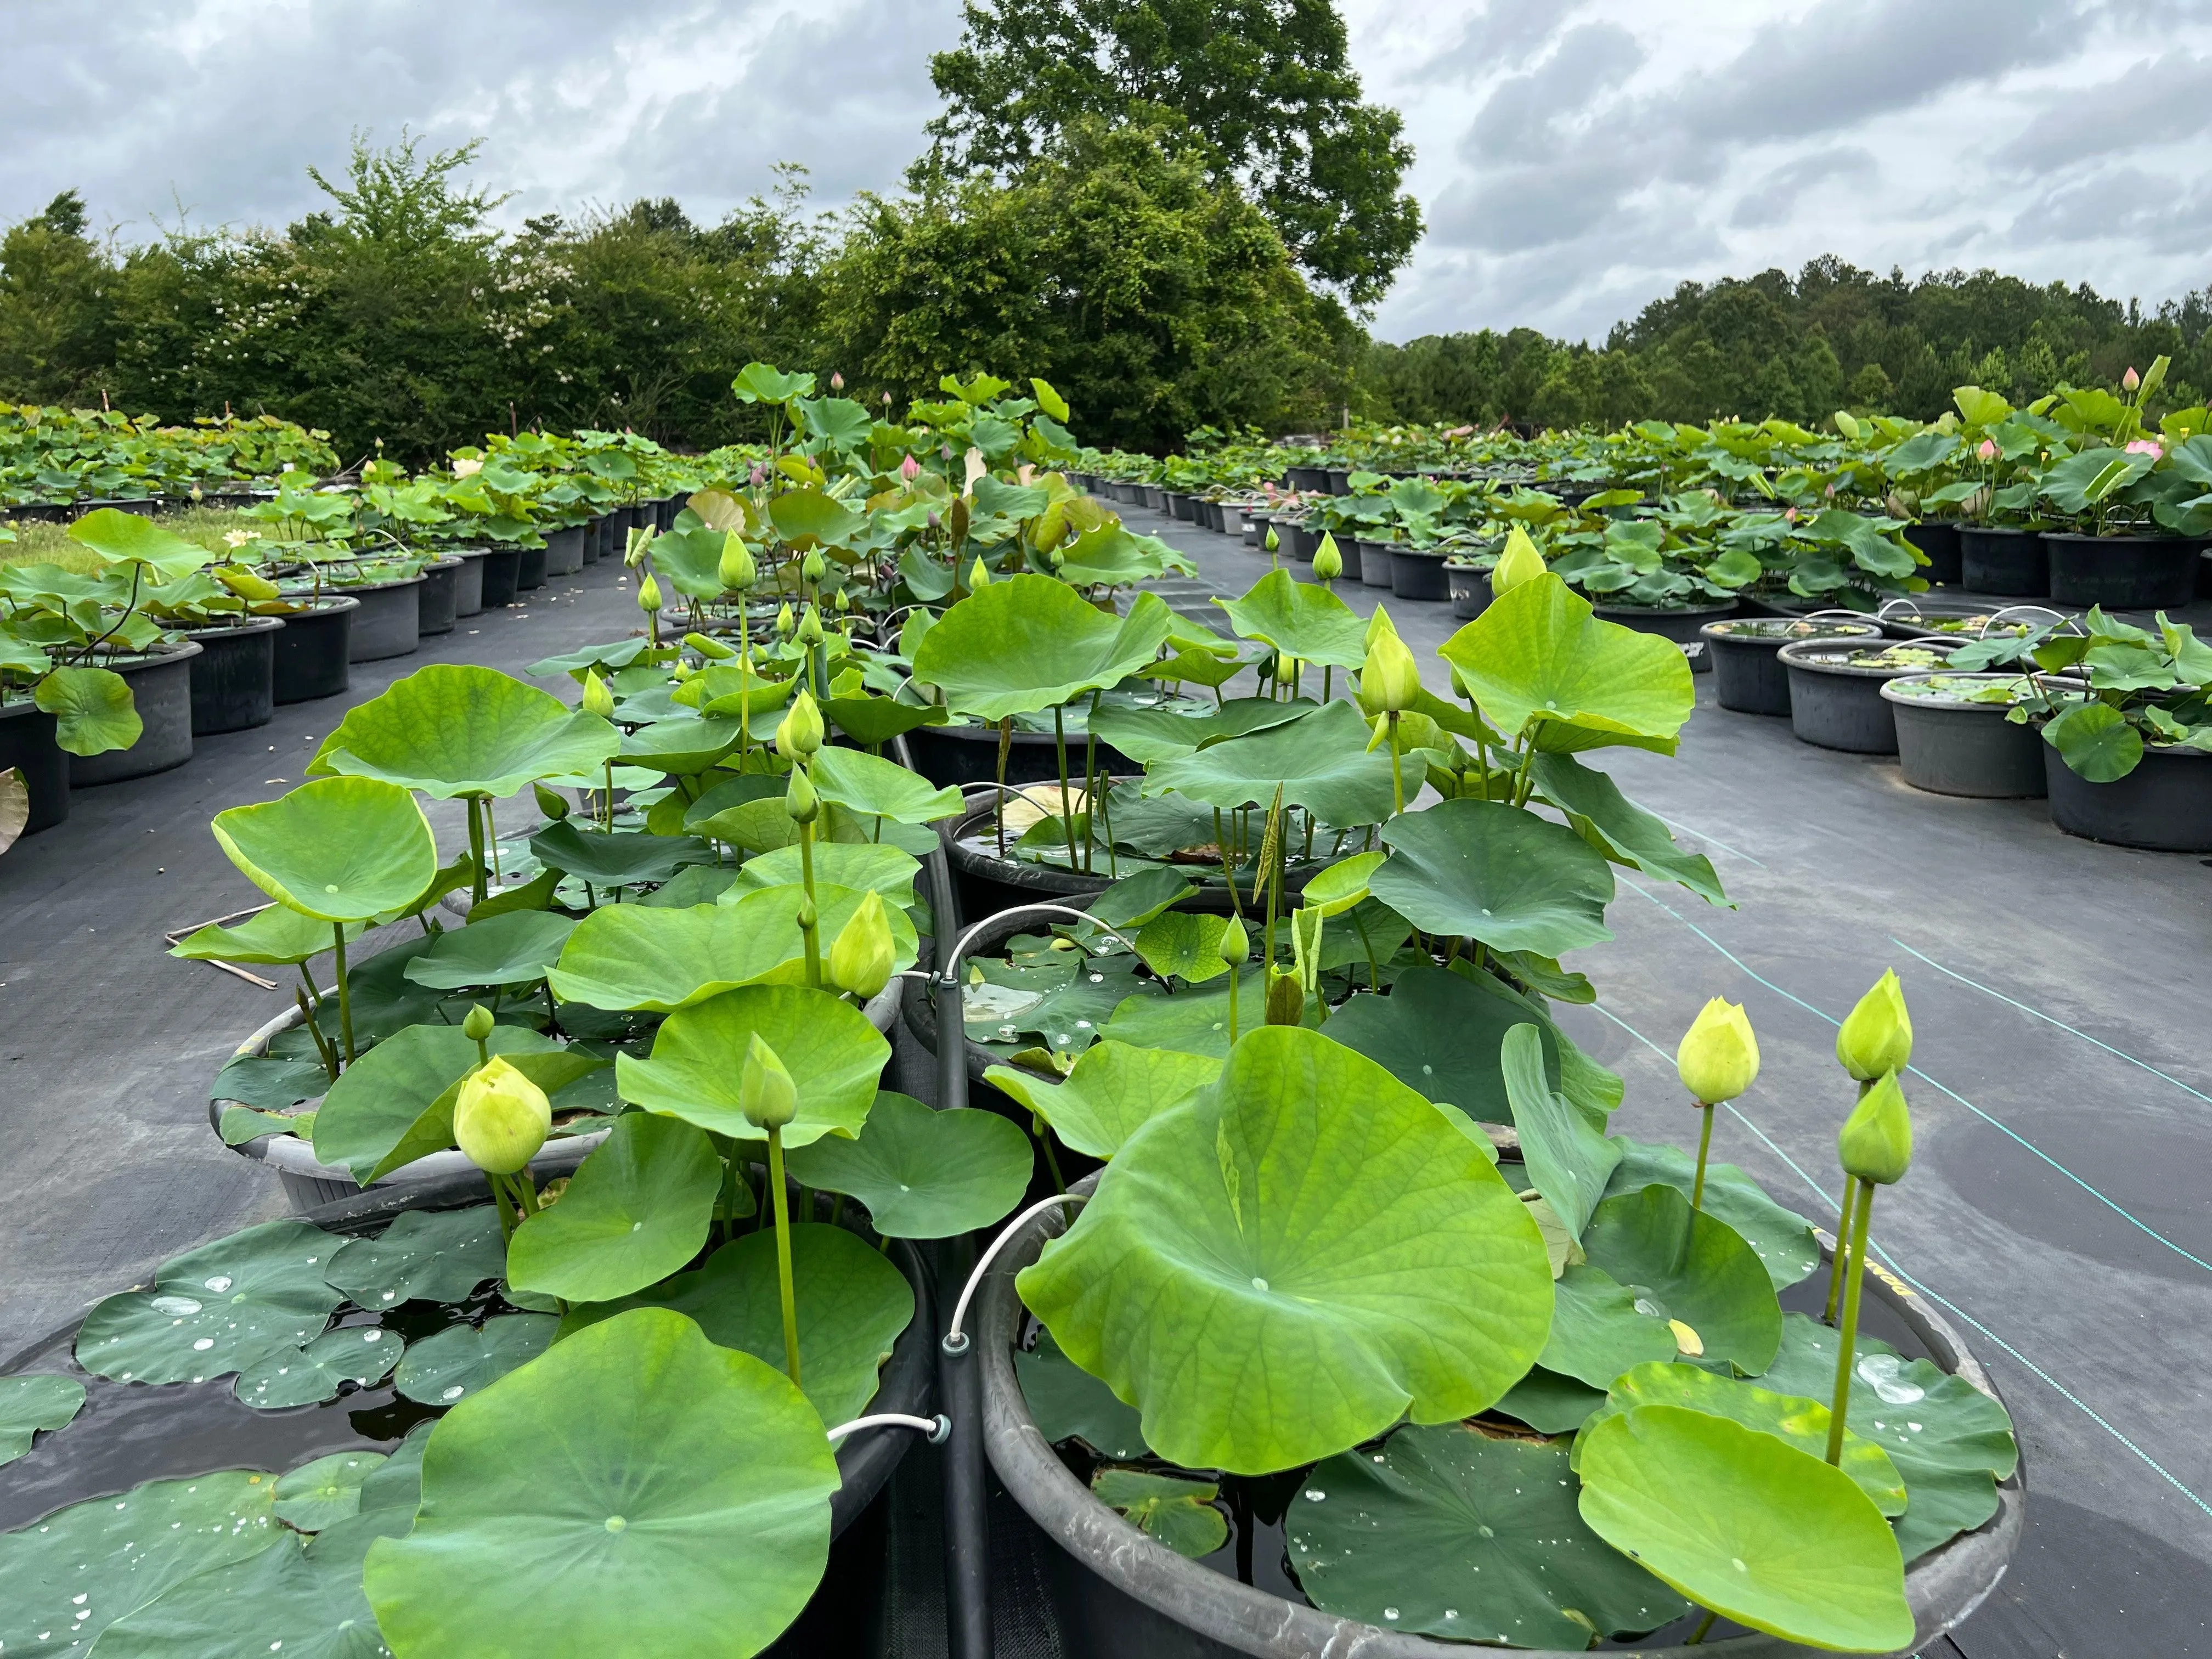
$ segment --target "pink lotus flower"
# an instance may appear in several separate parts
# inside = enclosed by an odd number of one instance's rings
[[[2132,393],[2139,388],[2141,382],[2140,376],[2133,368],[2130,367],[2124,374],[2121,382],[2124,391]]]
[[[910,483],[917,477],[921,470],[917,459],[909,453],[902,463],[900,470],[902,478]]]
[[[1978,447],[1977,453],[1979,459],[1985,461],[1994,460],[1997,457],[1998,450],[1992,439],[1984,439]]]
[[[760,464],[755,464],[750,470],[750,483],[757,488],[765,482],[765,470]]]
[[[2162,444],[2158,441],[2148,438],[2142,438],[2131,441],[2125,446],[2125,453],[2154,455],[2162,455],[2164,452]]]
[[[846,385],[841,372],[834,372],[830,377],[830,385],[833,392],[842,392]]]

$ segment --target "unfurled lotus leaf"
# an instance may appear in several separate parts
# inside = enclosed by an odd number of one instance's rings
[[[965,799],[957,787],[934,789],[924,779],[891,761],[850,749],[827,747],[817,752],[810,769],[811,779],[821,799],[846,806],[862,819],[885,819],[922,825],[963,811]]]
[[[210,828],[228,857],[263,890],[305,914],[329,923],[364,921],[409,902],[429,883],[438,868],[434,839],[420,806],[405,788],[370,778],[338,777],[318,779],[271,802],[229,809],[216,816]]]
[[[744,1110],[740,1086],[749,1042],[757,1034],[775,1051],[797,1086],[799,1115],[781,1132],[786,1148],[802,1146],[829,1133],[858,1136],[875,1097],[891,1047],[856,1008],[827,992],[778,984],[732,989],[671,1014],[658,1030],[649,1057],[617,1055],[617,1087],[624,1100],[738,1139],[763,1139]]]
[[[1468,975],[1425,965],[1410,969],[1397,979],[1388,995],[1354,995],[1333,1014],[1328,1028],[1331,1037],[1379,1062],[1403,1082],[1431,1100],[1451,1103],[1477,1120],[1510,1123],[1514,1115],[1501,1066],[1501,1046],[1508,1030],[1532,1020],[1531,1006],[1486,974]],[[1556,1035],[1540,1024],[1547,1088],[1562,1088],[1562,1070]]]
[[[1255,697],[1231,699],[1217,709],[1184,711],[1172,708],[1101,707],[1090,729],[1098,739],[1142,766],[1176,757],[1212,744],[1297,720],[1318,706],[1303,700],[1288,702]]]
[[[559,1321],[543,1313],[496,1315],[477,1326],[464,1322],[449,1325],[410,1346],[393,1383],[400,1395],[423,1404],[448,1406],[483,1389],[543,1354],[556,1335]]]
[[[1614,861],[1680,884],[1716,905],[1729,902],[1708,858],[1677,847],[1662,819],[1628,801],[1607,775],[1583,766],[1567,753],[1544,753],[1534,758],[1533,775],[1544,796],[1601,840]]]
[[[1394,819],[1382,832],[1392,855],[1368,880],[1371,894],[1423,932],[1473,939],[1498,950],[1530,950],[1549,957],[1611,939],[1603,915],[1615,891],[1614,878],[1604,856],[1565,827],[1498,802],[1462,798]]]
[[[933,1109],[901,1093],[880,1091],[858,1140],[830,1135],[791,1152],[787,1163],[792,1178],[804,1186],[852,1196],[866,1206],[872,1224],[882,1237],[932,1238],[952,1237],[1003,1220],[1020,1203],[1035,1169],[1035,1152],[1020,1127],[991,1112],[969,1109]]]
[[[1103,1040],[1083,1054],[1064,1081],[1055,1085],[1012,1067],[992,1066],[985,1079],[1045,1120],[1066,1146],[1090,1157],[1110,1160],[1143,1125],[1219,1077],[1223,1061],[1212,1057]]]
[[[1581,1238],[1589,1261],[1623,1285],[1640,1287],[1663,1315],[1690,1328],[1706,1362],[1729,1362],[1746,1375],[1759,1375],[1775,1358],[1782,1334],[1782,1314],[1769,1276],[1747,1243],[1712,1215],[1692,1209],[1686,1196],[1671,1186],[1654,1185],[1602,1201]]]
[[[332,1083],[317,1114],[315,1150],[319,1162],[347,1166],[363,1182],[423,1114],[479,1063],[478,1050],[458,1024],[412,1024],[368,1048]],[[521,1026],[495,1025],[485,1045],[494,1054],[562,1052],[558,1042]]]
[[[66,532],[70,538],[110,561],[142,564],[155,574],[155,582],[172,581],[203,568],[215,558],[210,550],[179,537],[148,518],[110,507],[99,507],[72,522]]]
[[[1110,687],[1150,664],[1168,635],[1173,615],[1156,594],[1139,593],[1126,618],[1101,612],[1061,580],[1024,573],[989,585],[947,610],[915,650],[914,678],[942,690],[953,709],[987,720],[1053,708],[1094,689]]]
[[[331,923],[278,902],[233,926],[203,926],[177,943],[167,954],[182,959],[275,965],[296,965],[333,949],[333,930]],[[356,922],[345,926],[349,945],[364,931],[366,923]]]
[[[1820,1265],[1820,1249],[1810,1221],[1771,1200],[1758,1182],[1735,1164],[1708,1164],[1701,1207],[1734,1230],[1757,1255],[1778,1291],[1808,1277]],[[1672,1145],[1640,1142],[1622,1134],[1612,1137],[1623,1154],[1609,1181],[1605,1197],[1636,1193],[1653,1182],[1674,1187],[1686,1198],[1695,1187],[1695,1163],[1692,1155]]]
[[[1154,763],[1143,787],[1147,796],[1173,793],[1222,810],[1271,803],[1279,787],[1285,805],[1304,808],[1324,823],[1339,827],[1378,823],[1390,816],[1394,796],[1389,754],[1368,750],[1369,730],[1353,704],[1340,699],[1292,722],[1212,744],[1190,754]]]
[[[414,983],[443,990],[523,984],[544,978],[577,925],[575,919],[550,912],[522,910],[501,915],[442,932],[428,949],[408,961],[404,975]]]
[[[114,1294],[96,1304],[78,1332],[74,1349],[78,1364],[93,1375],[155,1384],[216,1376],[247,1366],[270,1352],[299,1347],[319,1334],[343,1297],[323,1277],[339,1241],[303,1221],[281,1220],[261,1224],[173,1258],[158,1268],[152,1288]]]
[[[817,890],[830,886],[880,893],[886,904],[903,910],[917,903],[915,884],[921,867],[918,860],[902,848],[875,843],[821,842],[811,850]],[[748,858],[720,902],[733,905],[752,892],[802,883],[804,866],[800,850],[793,845]]]
[[[628,1296],[680,1270],[703,1245],[723,1182],[723,1164],[702,1131],[675,1119],[640,1113],[618,1116],[607,1139],[582,1162],[557,1203],[524,1220],[509,1243],[506,1276],[516,1289],[573,1302],[605,1302]]]
[[[57,717],[56,741],[62,749],[73,755],[88,757],[133,747],[144,730],[128,681],[108,669],[68,665],[52,670],[40,680],[33,697],[37,708]]]
[[[545,865],[599,888],[665,881],[688,864],[715,861],[714,850],[696,838],[632,832],[607,832],[583,830],[571,818],[560,821],[531,837],[531,852]]]
[[[621,734],[611,723],[491,668],[436,663],[416,671],[350,711],[318,750],[313,771],[380,779],[439,798],[512,795],[540,778],[594,773],[621,747]]]
[[[1239,600],[1218,600],[1238,635],[1261,641],[1303,662],[1345,669],[1360,668],[1366,656],[1366,622],[1324,586],[1296,581],[1286,569],[1269,571]]]
[[[0,1379],[0,1465],[10,1462],[29,1449],[37,1431],[59,1430],[73,1421],[86,1397],[85,1385],[72,1377],[49,1374],[22,1374]]]

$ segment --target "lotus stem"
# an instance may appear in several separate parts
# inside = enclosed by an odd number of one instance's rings
[[[746,596],[740,592],[738,611],[741,646],[739,659],[741,682],[741,705],[740,713],[741,742],[739,751],[741,769],[750,748],[750,639]]]
[[[822,967],[818,938],[819,919],[817,907],[812,855],[813,826],[811,822],[799,825],[805,902],[800,926],[804,944],[808,986],[819,990],[822,985]]]
[[[493,1197],[501,1227],[503,1241],[511,1240],[517,1223],[508,1194],[501,1178],[495,1176],[487,1176],[487,1182]]]
[[[339,1066],[337,1055],[316,1023],[317,1007],[311,1006],[304,993],[295,994],[305,1025],[316,1048],[328,1077],[334,1082],[339,1075]]]
[[[1705,1618],[1692,1634],[1686,1638],[1685,1645],[1702,1644],[1718,1619],[1718,1611],[1709,1610]]]
[[[1858,1194],[1852,1232],[1849,1289],[1846,1293],[1826,1459],[1832,1465],[1839,1465],[1851,1384],[1855,1346],[1864,1281],[1864,1261],[1874,1188],[1872,1182],[1854,1180]]]
[[[1702,1209],[1702,1194],[1705,1183],[1715,1111],[1714,1103],[1698,1101],[1697,1104],[1701,1115],[1701,1130],[1692,1200],[1693,1211]]]
[[[1843,1284],[1846,1276],[1850,1240],[1857,1198],[1855,1184],[1848,1177],[1839,1212],[1836,1248],[1832,1262],[1831,1280],[1823,1316],[1823,1322],[1833,1327],[1836,1322]]]
[[[613,788],[611,775],[613,760],[610,757],[604,763],[605,789],[603,798],[603,829],[611,833],[614,811]]]
[[[1003,860],[1006,855],[1006,828],[1004,820],[1006,775],[1012,741],[1012,718],[1009,714],[1000,720],[996,762],[995,780],[997,786],[994,810],[997,839],[997,856]]]
[[[466,797],[467,817],[471,866],[471,902],[482,902],[487,896],[486,864],[483,823],[479,814],[480,797],[471,794]],[[610,814],[611,807],[610,789]]]
[[[794,1387],[800,1387],[800,1365],[790,1237],[790,1226],[781,1126],[768,1129],[769,1177],[777,1249],[777,1262],[787,1373]]]
[[[302,961],[295,965],[306,988],[306,994],[312,1003],[319,1006],[321,1000],[321,994],[316,987],[307,968],[306,962]]]
[[[1230,1045],[1233,1048],[1238,1038],[1239,1028],[1238,1006],[1239,997],[1239,985],[1243,963],[1232,963],[1230,966],[1228,993],[1229,1005],[1227,1034]]]
[[[1094,861],[1095,839],[1094,830],[1097,814],[1098,759],[1095,726],[1100,697],[1100,690],[1094,689],[1086,714],[1085,748],[1085,823],[1084,866],[1085,873],[1091,873]]]
[[[1402,814],[1406,806],[1402,767],[1399,747],[1399,713],[1394,709],[1387,714],[1388,734],[1394,789],[1394,813]]]
[[[335,969],[339,1004],[344,1060],[349,1066],[356,1060],[356,1047],[350,1012],[349,979],[345,948],[344,925],[341,922],[333,922]]]
[[[1070,793],[1070,780],[1064,728],[1064,708],[1056,704],[1054,710],[1055,750],[1060,793],[1060,816],[1071,872],[1076,867],[1078,855],[1074,838],[1073,811]]]
[[[1232,903],[1232,914],[1242,921],[1242,906],[1220,808],[1215,806],[1213,813],[1217,851],[1221,860],[1223,873]]]

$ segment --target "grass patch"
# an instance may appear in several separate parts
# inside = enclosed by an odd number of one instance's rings
[[[0,540],[0,563],[50,563],[79,574],[94,574],[104,565],[100,556],[69,537],[66,524],[11,520],[0,527],[14,531],[15,541]],[[225,535],[241,530],[258,532],[268,527],[233,510],[195,507],[179,513],[157,515],[154,522],[175,535],[221,556],[229,552]]]

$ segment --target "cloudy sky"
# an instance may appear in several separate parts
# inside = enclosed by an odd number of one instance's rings
[[[2152,301],[2212,283],[2212,0],[1343,0],[1369,94],[1405,111],[1430,234],[1373,325],[1383,337],[1522,322],[1571,336],[1595,335],[1680,280],[1796,265],[1825,251],[1880,270],[1984,265]],[[10,70],[0,130],[0,222],[16,219],[71,185],[127,238],[186,213],[196,224],[284,221],[314,201],[305,164],[338,165],[354,127],[388,140],[405,124],[439,144],[485,137],[480,179],[515,191],[511,216],[672,194],[704,221],[770,184],[775,161],[805,163],[823,204],[894,185],[934,106],[925,59],[958,34],[958,0],[108,0],[102,5],[11,4],[0,9],[0,59]]]

